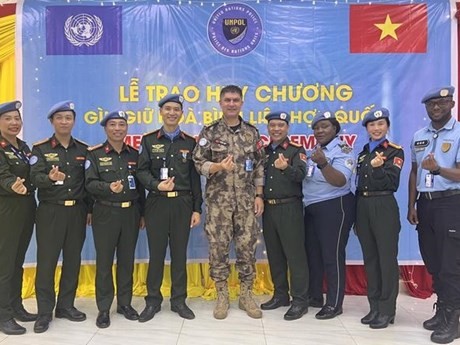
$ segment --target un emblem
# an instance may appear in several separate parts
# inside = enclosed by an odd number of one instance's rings
[[[71,16],[65,21],[64,28],[65,35],[66,37],[72,45],[79,47],[83,45],[89,46],[93,46],[99,41],[102,36],[103,32],[103,25],[101,20],[98,16],[94,15],[86,14],[79,14],[74,16]]]

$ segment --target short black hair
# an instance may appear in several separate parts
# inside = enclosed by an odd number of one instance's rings
[[[235,85],[228,85],[221,89],[220,94],[220,99],[226,93],[235,93],[239,94],[242,99],[243,97],[242,89],[239,86]]]

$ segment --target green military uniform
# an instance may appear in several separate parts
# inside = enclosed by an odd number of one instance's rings
[[[167,247],[169,242],[171,257],[171,276],[172,282],[171,305],[184,303],[187,295],[186,256],[192,212],[201,212],[202,196],[200,178],[194,166],[192,159],[192,152],[196,144],[195,139],[181,131],[172,140],[165,135],[163,128],[155,131],[144,135],[141,143],[137,175],[139,180],[149,192],[146,202],[145,216],[150,256],[147,283],[148,294],[146,300],[146,305],[160,305],[163,299],[160,289],[163,278],[164,262]],[[175,177],[174,182],[175,186],[173,192],[160,192],[157,185],[161,182],[160,173],[162,168],[167,168],[169,177]]]
[[[306,174],[306,157],[304,148],[291,142],[286,138],[283,142],[275,146],[271,143],[264,148],[268,159],[265,168],[265,181],[264,191],[265,207],[263,215],[263,231],[272,279],[275,288],[274,296],[284,300],[289,300],[288,265],[290,272],[290,290],[293,300],[293,304],[308,305],[308,267],[304,243],[305,239],[303,216],[302,189],[302,182]],[[274,167],[274,162],[282,153],[288,160],[288,167],[283,171]]]
[[[22,308],[22,301],[21,294],[22,290],[23,266],[25,255],[31,239],[35,217],[36,205],[33,186],[31,185],[29,159],[31,153],[29,148],[25,142],[18,139],[18,149],[12,145],[0,135],[0,217],[1,221],[0,230],[0,322],[13,318],[14,311]],[[25,179],[24,185],[27,189],[27,195],[16,194],[11,188],[18,177]]]
[[[357,208],[356,231],[361,244],[368,283],[368,297],[371,311],[376,311],[382,314],[390,316],[395,314],[399,283],[399,270],[397,258],[400,223],[399,208],[393,193],[398,190],[400,174],[404,159],[404,153],[401,147],[394,144],[385,139],[376,148],[371,151],[367,143],[362,152],[358,155],[357,176]],[[381,152],[386,159],[381,167],[373,168],[370,163],[376,156],[376,152]]]
[[[85,164],[86,189],[95,199],[92,220],[93,233],[96,250],[96,300],[99,311],[108,311],[113,301],[114,295],[114,290],[112,272],[112,267],[115,250],[117,255],[116,275],[117,285],[117,302],[119,306],[131,305],[133,281],[134,255],[139,231],[140,217],[144,207],[145,193],[143,188],[136,178],[138,151],[129,145],[123,145],[120,154],[107,142],[88,149],[87,160]],[[113,193],[110,188],[110,182],[122,180],[123,190],[119,193]]]
[[[32,156],[30,160],[32,181],[38,189],[38,196],[39,204],[36,221],[37,229],[36,233],[37,243],[37,268],[35,284],[39,315],[50,314],[55,305],[60,309],[65,309],[73,307],[78,281],[81,258],[81,252],[86,234],[86,224],[87,214],[90,207],[84,187],[84,166],[88,145],[72,137],[67,148],[61,145],[54,135],[52,137],[34,145],[32,151]],[[59,288],[59,293],[56,304],[55,299],[54,280],[56,266],[61,250],[63,251],[62,270]],[[48,175],[53,166],[58,166],[60,171],[67,175],[62,184],[56,183],[50,180]]]

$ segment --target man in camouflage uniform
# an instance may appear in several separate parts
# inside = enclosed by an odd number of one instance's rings
[[[205,230],[209,242],[211,278],[216,282],[218,297],[214,313],[214,318],[223,319],[227,316],[229,305],[227,280],[230,271],[229,258],[230,241],[234,238],[237,259],[236,264],[241,284],[239,307],[247,312],[250,317],[261,318],[262,312],[252,297],[252,287],[255,274],[255,251],[259,227],[256,218],[262,215],[264,206],[263,198],[264,166],[265,155],[263,149],[263,145],[256,128],[243,120],[239,115],[243,104],[242,91],[238,86],[231,85],[223,88],[220,93],[220,105],[224,116],[202,130],[198,144],[194,150],[193,157],[197,170],[207,178],[206,193],[206,215]]]

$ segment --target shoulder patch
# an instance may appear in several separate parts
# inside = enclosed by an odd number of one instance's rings
[[[251,127],[256,130],[257,133],[259,133],[259,132],[258,128],[254,125],[244,120],[241,122],[243,122],[250,127]]]
[[[160,130],[158,129],[156,130],[155,130],[148,132],[144,133],[143,136],[148,136],[158,132]]]
[[[195,141],[196,141],[195,137],[183,131],[181,131],[185,136],[194,140]]]
[[[288,143],[292,146],[299,148],[303,147],[301,146],[303,145],[295,143],[291,141]]]
[[[90,147],[88,146],[90,145],[85,142],[81,140],[74,138],[75,141],[87,147]]]
[[[340,144],[339,146],[341,147],[341,151],[344,153],[348,153],[352,152],[352,148],[346,144]]]
[[[204,127],[206,128],[210,128],[214,126],[219,123],[221,119],[216,119],[218,120],[215,120],[209,124]]]
[[[88,151],[92,151],[97,149],[103,147],[103,144],[102,143],[91,147],[88,147]]]
[[[396,144],[391,142],[388,142],[388,145],[394,148],[398,149],[402,149],[402,146]]]
[[[51,137],[49,138],[47,138],[37,142],[32,145],[34,146],[38,146],[46,143],[50,141]]]

